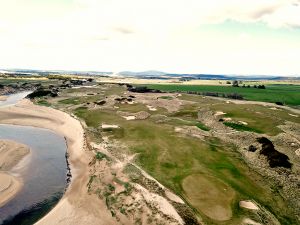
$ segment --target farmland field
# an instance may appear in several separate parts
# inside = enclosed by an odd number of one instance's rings
[[[210,85],[206,86],[202,85],[189,85],[161,84],[151,84],[149,85],[145,85],[149,88],[156,89],[164,91],[173,91],[186,92],[190,91],[195,92],[207,92],[230,93],[237,93],[243,96],[245,100],[269,102],[275,103],[276,102],[281,102],[287,105],[296,106],[300,106],[300,85],[271,84],[266,85],[266,89],[249,88],[226,86],[214,86]]]

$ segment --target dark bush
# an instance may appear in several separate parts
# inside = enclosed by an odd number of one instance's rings
[[[248,149],[248,151],[253,152],[254,152],[258,149],[254,146],[252,145],[250,145]]]
[[[262,148],[260,152],[260,154],[264,155],[267,157],[269,164],[271,168],[278,167],[291,168],[292,164],[289,161],[289,157],[284,154],[280,152],[279,152],[275,149],[273,144],[270,140],[265,137],[262,137],[257,139],[257,140],[261,145],[262,143]]]
[[[275,102],[275,104],[283,106],[284,104],[281,102]]]

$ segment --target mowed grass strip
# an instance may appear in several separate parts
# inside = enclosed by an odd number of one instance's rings
[[[145,86],[149,88],[156,89],[164,91],[169,91],[190,92],[188,91],[197,92],[206,92],[231,93],[237,93],[243,96],[247,100],[270,102],[274,103],[277,102],[281,102],[287,105],[300,106],[300,85],[266,85],[266,89],[259,89],[251,87],[251,88],[234,87],[230,86],[196,85],[185,85],[163,84],[150,84]]]

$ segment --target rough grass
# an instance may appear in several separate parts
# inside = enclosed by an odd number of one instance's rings
[[[282,131],[276,126],[286,123],[285,120],[293,122],[300,123],[300,118],[290,116],[288,111],[282,110],[273,110],[269,108],[263,106],[257,105],[252,105],[254,104],[249,105],[245,104],[241,105],[230,103],[231,104],[223,103],[216,103],[218,104],[213,104],[208,107],[214,111],[221,111],[226,113],[225,117],[229,117],[236,121],[243,121],[248,123],[247,127],[252,127],[254,132],[259,131],[258,133],[265,133],[269,135],[275,135]]]
[[[263,133],[263,132],[257,129],[253,128],[250,127],[242,124],[239,124],[231,122],[224,122],[224,126],[225,125],[239,131],[246,131],[258,133]]]
[[[279,85],[267,85],[265,89],[249,88],[235,87],[229,86],[195,85],[183,85],[165,84],[167,85],[159,84],[152,84],[150,85],[145,85],[149,88],[156,89],[164,91],[175,91],[186,92],[190,91],[203,92],[208,92],[231,93],[238,93],[242,95],[246,100],[260,101],[276,103],[274,102],[282,102],[287,105],[300,106],[300,85],[287,85],[283,84]]]
[[[199,207],[196,199],[190,200],[184,193],[183,182],[185,178],[193,174],[206,174],[210,183],[218,180],[225,184],[235,192],[235,198],[231,201],[226,201],[227,207],[232,207],[235,213],[237,204],[240,199],[253,199],[270,209],[284,224],[288,224],[283,216],[289,215],[287,207],[280,195],[272,192],[265,180],[246,166],[238,154],[234,151],[233,147],[224,145],[217,140],[212,140],[202,141],[192,138],[178,136],[174,131],[174,127],[172,123],[156,124],[149,120],[127,121],[115,114],[115,111],[95,110],[88,110],[84,108],[78,108],[75,113],[84,120],[88,126],[97,127],[103,122],[117,124],[123,129],[121,133],[113,133],[118,131],[111,131],[110,135],[128,146],[131,153],[138,153],[137,163],[145,169],[150,174],[157,179],[163,184],[185,198],[193,207],[197,208],[205,221],[211,223],[211,221]],[[231,224],[238,223],[239,218],[247,212],[242,211],[237,214],[233,214],[233,218],[222,224]],[[216,185],[217,191],[221,192],[224,191],[221,186]],[[192,118],[188,113],[183,112],[180,115]],[[213,204],[218,204],[217,201]]]

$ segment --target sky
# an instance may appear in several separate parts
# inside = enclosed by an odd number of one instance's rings
[[[71,70],[124,71],[135,71],[156,70],[174,73],[199,73],[222,74],[255,75],[275,75],[300,76],[300,0],[144,0],[0,0],[0,68],[47,69]]]

